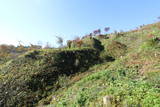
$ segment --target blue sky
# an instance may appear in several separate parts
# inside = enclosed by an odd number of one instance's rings
[[[64,40],[72,39],[76,36],[82,36],[91,32],[96,29],[110,26],[111,31],[118,30],[128,30],[133,29],[140,25],[152,23],[157,21],[157,17],[160,16],[160,0],[0,0],[0,44],[4,43],[9,44],[13,44],[17,45],[18,41],[22,41],[26,45],[30,43],[36,44],[39,40],[44,44],[49,41],[51,44],[56,46],[56,36],[60,36],[64,38]]]

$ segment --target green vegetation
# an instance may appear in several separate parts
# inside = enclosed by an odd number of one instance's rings
[[[140,49],[143,50],[151,50],[155,49],[160,48],[160,44],[158,38],[156,38],[148,40],[141,45]]]
[[[55,83],[59,76],[64,75],[68,76],[76,73],[85,71],[90,66],[97,63],[99,59],[98,54],[98,52],[93,49],[91,49],[83,48],[85,49],[77,50],[36,50],[23,55],[14,60],[2,67],[0,73],[2,76],[0,83],[0,86],[3,91],[0,94],[0,98],[1,100],[5,99],[3,103],[5,107],[6,106],[12,106],[16,105],[21,106],[33,106],[36,102],[42,98],[47,96],[51,90],[53,91],[59,89],[59,85]]]
[[[93,48],[99,51],[100,51],[104,50],[104,46],[100,43],[102,42],[97,39],[92,37],[87,37],[81,40],[79,39],[81,38],[76,38],[76,39],[72,41],[68,41],[68,47],[75,48],[79,48],[84,47]]]
[[[95,48],[96,50],[100,51],[104,50],[103,44],[102,46],[101,43],[98,39],[94,38],[86,38],[82,41],[84,42],[82,46],[87,47]]]
[[[102,107],[106,105],[103,100],[106,96],[111,98],[109,101],[113,107],[160,107],[160,35],[160,23],[156,23],[148,25],[126,32],[117,32],[110,34],[102,35],[99,29],[94,32],[95,35],[90,34],[81,39],[77,38],[74,40],[68,40],[66,48],[62,43],[63,39],[59,38],[60,49],[29,49],[13,57],[12,56],[10,51],[3,50],[0,58],[6,58],[7,60],[1,62],[0,69],[0,106],[4,107],[23,106],[30,107],[35,106],[58,107]],[[105,31],[109,31],[107,27]],[[19,49],[18,53],[23,49]]]
[[[159,100],[160,94],[160,89],[157,87],[158,83],[154,84],[154,80],[150,80],[149,77],[140,77],[138,74],[137,70],[130,69],[119,69],[117,70],[106,70],[99,72],[93,74],[84,78],[78,82],[76,83],[68,89],[58,94],[55,99],[51,102],[52,106],[56,106],[55,105],[59,107],[63,106],[70,107],[80,106],[91,107],[95,106],[98,107],[102,107],[103,105],[102,98],[107,95],[111,95],[113,97],[112,104],[115,106],[122,106],[120,107],[129,106],[134,106],[132,107],[142,106],[147,107],[160,106],[160,98]],[[160,74],[160,72],[157,77],[159,78]]]
[[[23,54],[28,51],[36,49],[40,49],[43,47],[36,45],[32,45],[31,43],[31,46],[24,46],[20,44],[20,45],[16,47],[12,45],[7,45],[3,44],[1,45],[0,46],[0,63],[1,65],[6,63],[8,61],[12,59],[14,59],[18,57],[18,56]]]
[[[121,43],[116,41],[112,41],[111,43],[107,45],[106,49],[106,53],[108,53],[110,57],[111,56],[114,58],[118,58],[125,55],[125,54],[127,50],[127,49],[126,45],[122,44]]]

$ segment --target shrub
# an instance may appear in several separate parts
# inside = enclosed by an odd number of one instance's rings
[[[104,47],[103,46],[99,40],[95,38],[87,38],[83,40],[83,45],[81,46],[86,47],[90,47],[95,49],[99,51],[105,50],[104,49]]]
[[[72,41],[70,40],[68,40],[67,43],[68,48],[71,48]]]
[[[74,41],[71,41],[71,48],[78,48],[78,46],[76,42],[77,41],[72,40]]]
[[[82,39],[79,38],[81,37],[77,37],[73,40],[68,40],[67,43],[68,48],[81,48],[81,47],[83,43]]]
[[[158,38],[153,38],[151,39],[150,39],[145,42],[140,46],[140,50],[147,50],[160,48],[160,42]]]
[[[57,40],[57,42],[60,46],[61,48],[63,45],[63,38],[58,36],[56,36]]]

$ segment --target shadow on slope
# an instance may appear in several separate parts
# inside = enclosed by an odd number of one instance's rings
[[[3,67],[1,68],[0,75],[1,75],[0,82],[0,105],[1,107],[5,106],[9,107],[18,106],[35,106],[38,101],[43,98],[50,94],[50,92],[58,89],[60,87],[56,84],[55,84],[58,77],[62,75],[66,75],[68,76],[74,74],[78,72],[82,72],[89,68],[90,66],[95,64],[99,62],[99,53],[95,49],[83,48],[84,49],[60,50],[38,50],[30,52],[16,59],[11,61]]]

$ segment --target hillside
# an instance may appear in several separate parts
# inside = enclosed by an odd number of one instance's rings
[[[87,49],[75,50],[60,50],[62,51],[56,50],[36,50],[23,55],[14,60],[12,60],[2,67],[0,72],[1,78],[1,82],[0,86],[1,90],[0,97],[3,106],[15,106],[13,105],[22,106],[26,106],[24,105],[32,106],[39,100],[49,94],[49,91],[58,89],[59,85],[55,83],[59,75],[60,76],[67,75],[71,75],[78,72],[83,72],[86,68],[87,70],[89,66],[94,64],[98,59],[98,53],[93,49],[89,49],[85,48]]]
[[[36,106],[57,107],[103,107],[110,103],[114,107],[160,107],[160,23],[155,23],[150,25],[142,26],[138,29],[125,32],[116,32],[111,34],[99,35],[92,37],[87,37],[80,39],[69,41],[68,46],[63,49],[41,49],[28,52],[12,60],[10,60],[1,66],[0,71],[0,106],[5,107],[23,106],[30,107]],[[103,102],[106,97],[108,103]]]

